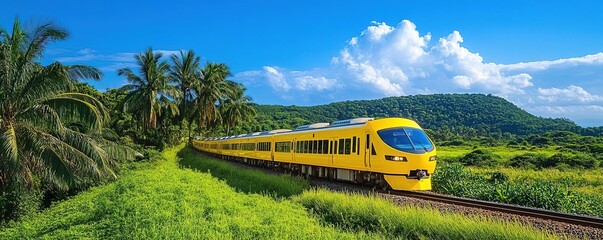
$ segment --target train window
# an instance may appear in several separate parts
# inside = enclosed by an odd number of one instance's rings
[[[370,145],[370,135],[368,134],[366,134],[366,149],[369,149]]]
[[[357,154],[358,156],[360,152],[360,146],[361,146],[360,142],[360,138],[358,138],[357,147],[357,151],[358,149]]]
[[[333,141],[328,141],[330,142],[329,145],[329,154],[333,154]]]
[[[337,148],[338,150],[337,146],[337,142],[336,139],[333,143],[333,154],[337,154]]]
[[[344,147],[345,147],[344,145],[345,139],[339,139],[339,143],[338,154],[344,154]]]
[[[327,140],[323,140],[323,154],[328,154],[329,141]]]
[[[308,153],[313,153],[314,141],[309,141],[309,149]]]
[[[316,153],[314,154],[318,153],[318,146],[319,148],[318,144],[318,141],[316,140],[314,140],[313,153]]]
[[[371,155],[377,155],[376,151],[374,147],[375,146],[371,144]]]
[[[349,155],[350,154],[351,146],[351,140],[352,139],[349,138],[345,139],[345,154]]]
[[[356,152],[356,137],[355,135],[352,139],[352,153]]]
[[[303,141],[303,153],[307,153],[308,151],[308,141]]]
[[[295,144],[295,153],[299,153],[300,146],[300,142],[298,141],[296,141]]]
[[[292,142],[290,142],[291,149],[290,147],[289,152],[293,152],[294,144],[293,140]]]
[[[291,144],[290,142],[276,142],[275,145],[275,152],[290,152]]]
[[[318,140],[318,149],[317,153],[320,154],[324,153],[323,152],[322,144],[322,140]]]

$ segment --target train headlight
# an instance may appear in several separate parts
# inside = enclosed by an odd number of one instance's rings
[[[432,155],[429,159],[429,161],[436,161],[437,160],[437,156],[435,154],[433,157]]]
[[[402,156],[395,156],[385,155],[385,159],[387,160],[394,161],[400,161],[405,162],[407,161],[406,157]]]

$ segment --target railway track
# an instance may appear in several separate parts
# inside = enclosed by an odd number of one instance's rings
[[[451,204],[482,209],[502,212],[517,215],[533,217],[567,223],[603,229],[603,218],[594,217],[574,214],[557,212],[553,211],[514,205],[491,202],[465,198],[457,197],[426,192],[404,191],[380,191],[380,193],[397,195],[407,197],[416,198],[433,201]]]

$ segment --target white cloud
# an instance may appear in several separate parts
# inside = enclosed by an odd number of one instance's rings
[[[316,72],[308,71],[291,71],[272,66],[264,66],[262,70],[254,70],[241,72],[234,75],[234,79],[235,79],[247,85],[256,86],[268,85],[276,93],[282,96],[285,94],[290,95],[289,91],[292,90],[306,94],[309,92],[319,92],[327,90],[337,90],[337,80],[323,76]]]
[[[265,72],[265,76],[269,83],[272,88],[277,91],[287,91],[291,88],[287,81],[285,79],[284,75],[280,71],[273,67],[267,66],[263,68]]]
[[[408,20],[404,20],[395,27],[382,23],[373,22],[372,26],[367,27],[359,36],[351,38],[348,44],[332,62],[334,68],[344,69],[343,75],[356,82],[358,86],[370,85],[375,91],[383,96],[392,96],[408,94],[415,94],[426,90],[433,91],[453,90],[460,91],[481,91],[485,90],[502,95],[523,93],[525,88],[533,86],[532,77],[528,74],[506,74],[500,71],[499,66],[493,63],[485,63],[483,59],[478,53],[474,53],[461,46],[463,39],[459,31],[454,31],[445,38],[440,38],[436,44],[429,46],[430,34],[421,35],[415,24]]]
[[[588,55],[581,57],[569,58],[565,59],[561,59],[550,61],[523,62],[512,64],[503,65],[503,64],[498,65],[499,69],[505,71],[539,71],[549,69],[555,67],[570,67],[580,65],[591,65],[589,64],[603,65],[603,53],[598,53],[596,54]]]
[[[365,35],[369,37],[372,41],[380,41],[383,36],[388,34],[394,30],[394,28],[390,26],[388,26],[385,22],[377,23],[376,21],[372,21],[373,25],[368,27],[365,31],[363,31],[361,35]]]
[[[554,88],[538,88],[537,92],[538,92],[540,99],[550,102],[560,101],[581,102],[583,103],[597,101],[602,101],[603,97],[596,95],[591,94],[579,86],[572,85],[564,89]]]

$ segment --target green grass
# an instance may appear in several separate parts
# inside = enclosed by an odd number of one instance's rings
[[[517,223],[503,222],[490,219],[486,216],[480,217],[469,217],[458,214],[443,213],[437,210],[410,206],[401,207],[394,204],[377,196],[368,196],[353,194],[334,193],[324,190],[312,190],[293,198],[293,200],[307,207],[325,222],[346,229],[378,233],[389,239],[395,238],[414,239],[558,239],[559,237],[548,233],[537,231],[529,227]]]
[[[204,172],[209,172],[214,176],[226,181],[229,185],[247,193],[267,193],[271,195],[275,195],[281,197],[287,197],[299,194],[310,187],[309,183],[304,179],[286,174],[280,175],[265,174],[264,172],[252,169],[241,169],[241,167],[228,162],[212,158],[202,155],[190,148],[185,148],[177,154],[181,159],[179,163],[183,167],[195,169]]]
[[[167,160],[163,160],[154,168],[132,172],[111,184],[94,188],[56,205],[46,211],[31,218],[14,224],[0,233],[0,239],[23,239],[40,238],[63,239],[91,238],[128,239],[234,239],[344,239],[363,238],[368,237],[361,233],[353,234],[344,232],[332,227],[326,227],[308,213],[304,207],[289,201],[282,201],[266,196],[255,194],[247,194],[236,191],[225,183],[214,178],[209,174],[179,168],[175,160],[178,148],[165,151],[163,155]]]
[[[546,209],[550,210],[589,215],[603,217],[603,200],[600,195],[588,194],[576,191],[574,184],[544,179],[546,180],[534,180],[520,179],[515,181],[506,179],[502,173],[496,171],[489,175],[476,174],[459,163],[451,164],[440,164],[433,176],[432,183],[433,191],[444,194],[477,199]]]
[[[545,148],[541,148],[533,147],[523,149],[521,148],[513,148],[505,146],[488,147],[480,146],[479,149],[484,149],[489,151],[507,160],[515,156],[524,154],[529,153],[538,153],[543,154],[549,157],[559,152],[556,146],[550,146]],[[450,158],[461,157],[470,152],[476,149],[471,146],[443,146],[437,148],[437,153],[439,158],[445,159]]]
[[[571,169],[567,170],[551,169],[533,170],[501,167],[499,168],[486,168],[470,167],[471,172],[475,173],[482,176],[487,177],[491,176],[495,172],[499,172],[503,173],[509,177],[511,181],[515,182],[522,181],[550,181],[568,184],[572,186],[573,190],[584,193],[603,196],[603,169],[583,170],[577,170]]]
[[[472,170],[470,171],[489,178],[495,172],[501,172],[508,176],[512,182],[525,181],[552,181],[572,185],[573,190],[583,193],[603,196],[603,168],[601,167],[594,169],[575,169],[569,168],[553,169],[555,168],[535,170],[515,168],[501,166],[497,167],[468,167]],[[559,152],[555,146],[551,146],[546,148],[535,148],[532,150],[514,148],[503,146],[495,147],[480,147],[480,149],[485,149],[501,157],[503,162],[507,162],[512,157],[529,153],[542,154],[549,157]],[[446,146],[442,147],[438,147],[438,156],[444,163],[449,159],[460,157],[474,150],[472,146]]]
[[[335,193],[324,190],[307,190],[307,181],[287,176],[276,176],[253,169],[237,168],[228,163],[196,154],[181,146],[163,151],[162,159],[144,169],[137,168],[128,172],[115,182],[106,185],[93,188],[72,198],[54,205],[45,211],[15,223],[0,231],[0,239],[30,239],[34,238],[57,239],[209,239],[437,239],[554,239],[558,237],[515,223],[489,220],[484,217],[469,217],[441,212],[428,208],[400,207],[386,200],[373,196]],[[180,166],[198,166],[202,171],[184,168]],[[220,180],[209,174],[207,170],[226,179]],[[179,162],[177,155],[187,157]]]

